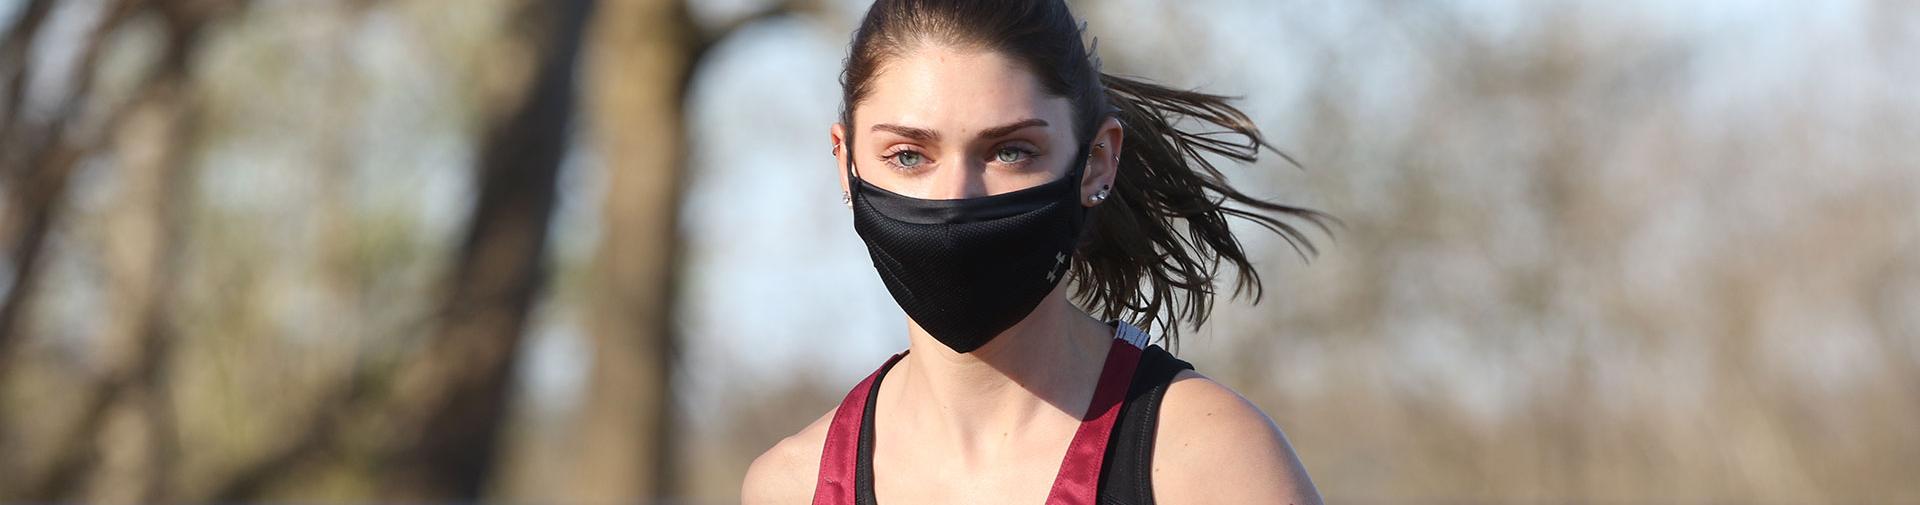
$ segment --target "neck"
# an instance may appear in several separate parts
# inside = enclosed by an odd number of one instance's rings
[[[1016,434],[1027,433],[1029,427],[1077,423],[1089,403],[1111,345],[1112,329],[1066,302],[1063,282],[1035,311],[976,350],[965,354],[952,351],[910,321],[910,352],[904,361],[898,404],[904,417],[969,452],[980,452]]]

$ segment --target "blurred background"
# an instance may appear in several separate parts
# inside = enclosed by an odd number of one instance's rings
[[[750,459],[833,407],[852,384],[905,344],[903,317],[879,283],[840,203],[827,133],[837,111],[839,63],[865,0],[0,0],[0,502],[191,503],[733,503]],[[1331,212],[1347,223],[1309,263],[1275,237],[1242,227],[1270,291],[1264,302],[1222,301],[1208,327],[1185,335],[1180,355],[1261,405],[1285,429],[1329,503],[1920,503],[1920,105],[1920,5],[1910,1],[1398,0],[1077,0],[1108,70],[1231,95],[1303,169],[1272,156],[1227,172],[1247,192]]]

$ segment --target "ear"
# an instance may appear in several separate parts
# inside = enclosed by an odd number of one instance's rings
[[[1095,202],[1093,197],[1103,189],[1107,190],[1109,199],[1118,190],[1113,187],[1119,168],[1119,158],[1124,137],[1124,127],[1116,117],[1107,117],[1093,135],[1091,152],[1082,179],[1080,193],[1082,206],[1092,207],[1102,202]]]
[[[850,157],[850,146],[845,145],[846,131],[845,125],[836,122],[830,129],[830,137],[833,147],[832,151],[835,158],[835,163],[833,167],[835,179],[839,181],[843,194],[850,190],[848,178],[845,168]]]

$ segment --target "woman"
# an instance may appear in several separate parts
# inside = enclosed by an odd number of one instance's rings
[[[1148,326],[1158,320],[1170,347],[1181,321],[1198,327],[1211,303],[1212,279],[1221,259],[1239,268],[1239,285],[1258,298],[1259,282],[1225,217],[1251,218],[1311,251],[1300,231],[1275,215],[1321,224],[1322,213],[1255,200],[1230,187],[1199,154],[1203,150],[1250,162],[1263,142],[1256,128],[1222,97],[1174,90],[1101,73],[1063,0],[880,0],[870,8],[852,43],[844,71],[842,115],[831,131],[843,199],[884,283],[908,316],[909,346],[852,390],[840,406],[757,458],[742,491],[747,504],[903,504],[986,503],[1115,504],[1320,503],[1316,491],[1280,429],[1259,408],[1173,357],[1122,316]],[[1244,144],[1174,128],[1173,120],[1185,116],[1244,137]]]

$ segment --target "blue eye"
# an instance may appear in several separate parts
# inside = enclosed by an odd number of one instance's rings
[[[1011,147],[1000,148],[996,153],[996,160],[1002,163],[1012,164],[1024,161],[1033,154],[1027,150]]]
[[[926,160],[918,153],[910,151],[904,151],[894,154],[891,158],[896,165],[906,168],[912,168],[918,166]]]

